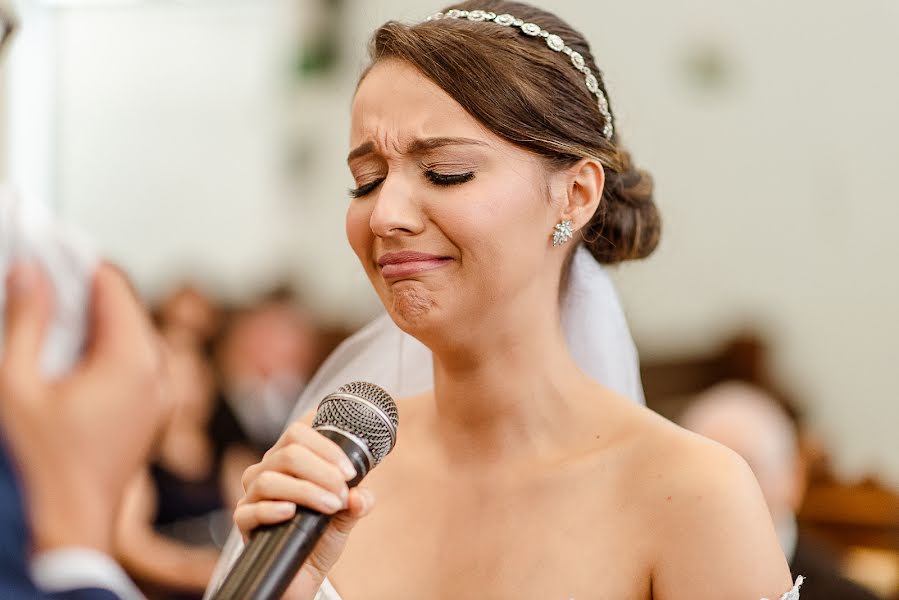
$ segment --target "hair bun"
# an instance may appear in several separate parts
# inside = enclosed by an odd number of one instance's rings
[[[605,186],[600,204],[595,214],[583,231],[584,244],[599,263],[610,264],[644,258],[650,255],[658,245],[661,232],[661,217],[653,198],[653,179],[648,173],[634,167],[627,151],[618,149],[621,167],[618,171],[607,169]]]

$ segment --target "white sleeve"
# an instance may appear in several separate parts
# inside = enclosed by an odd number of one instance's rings
[[[119,565],[106,554],[93,549],[72,547],[42,552],[33,557],[30,564],[31,577],[35,585],[44,592],[52,593],[85,588],[98,588],[108,590],[118,595],[121,600],[145,600],[144,596]]]

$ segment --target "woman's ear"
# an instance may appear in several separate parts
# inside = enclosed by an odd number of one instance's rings
[[[595,213],[601,200],[605,181],[604,171],[600,162],[592,158],[583,158],[564,171],[565,183],[565,194],[560,219],[571,221],[574,229],[578,230],[582,228],[588,223]]]

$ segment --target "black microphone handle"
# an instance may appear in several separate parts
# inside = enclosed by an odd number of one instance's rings
[[[309,508],[297,506],[297,513],[288,521],[272,525],[260,526],[251,533],[249,540],[222,584],[213,596],[211,600],[279,600],[325,531],[332,517]],[[357,476],[346,485],[352,488],[358,484],[370,468],[366,453],[353,438],[331,429],[323,429],[321,433],[339,445],[356,468]]]

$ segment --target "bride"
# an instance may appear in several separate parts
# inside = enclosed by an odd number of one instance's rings
[[[672,600],[798,598],[788,568],[751,471],[734,453],[677,427],[605,385],[591,359],[620,365],[630,379],[615,388],[639,395],[632,350],[624,324],[595,316],[620,311],[597,265],[645,257],[658,242],[659,221],[648,176],[635,168],[619,142],[601,75],[582,35],[552,14],[521,3],[490,0],[461,4],[418,25],[387,23],[372,36],[370,67],[364,72],[353,100],[349,166],[356,184],[346,216],[347,237],[393,322],[431,351],[433,384],[398,402],[402,428],[395,450],[357,489],[346,489],[353,470],[335,445],[310,428],[311,415],[294,423],[260,462],[244,473],[245,494],[234,519],[244,537],[258,525],[288,520],[298,503],[337,516],[287,592],[291,600],[433,599],[440,598]],[[329,368],[363,380],[365,352]],[[584,289],[600,290],[592,297],[572,297]],[[584,352],[591,336],[601,342]]]

